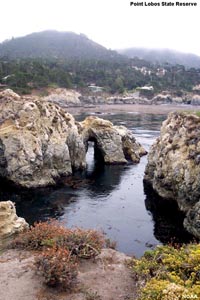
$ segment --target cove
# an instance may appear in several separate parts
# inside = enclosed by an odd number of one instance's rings
[[[189,241],[191,237],[185,232],[182,226],[182,216],[174,205],[168,207],[148,186],[143,183],[143,179],[144,169],[147,162],[147,157],[142,157],[140,163],[136,165],[131,164],[127,165],[103,165],[101,162],[97,163],[94,158],[94,143],[91,141],[88,146],[87,159],[87,170],[75,173],[74,176],[63,178],[57,186],[29,191],[23,190],[15,190],[5,185],[1,186],[0,191],[0,200],[10,200],[16,202],[17,214],[26,219],[29,224],[41,220],[46,220],[50,217],[56,218],[60,220],[67,226],[72,227],[77,226],[85,228],[93,228],[101,230],[106,233],[107,237],[117,242],[117,249],[131,255],[141,256],[145,250],[149,249],[160,243],[166,243],[170,242],[174,239],[178,242],[185,242]],[[98,112],[101,118],[108,119],[116,125],[124,125],[134,132],[136,138],[147,150],[159,134],[160,127],[163,120],[166,119],[166,115],[160,115],[140,113],[120,113],[102,114]],[[78,121],[82,121],[87,115],[87,113],[75,116]]]

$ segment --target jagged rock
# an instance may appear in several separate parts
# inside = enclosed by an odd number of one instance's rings
[[[24,218],[21,218],[16,215],[16,211],[14,203],[10,201],[2,201],[4,202],[0,202],[0,239],[3,239],[8,237],[16,233],[18,233],[28,228],[29,225],[28,224],[25,220]]]
[[[196,115],[181,113],[171,113],[163,124],[161,130],[160,136],[152,146],[148,156],[148,163],[146,167],[144,179],[152,184],[153,187],[161,197],[173,199],[177,202],[180,209],[186,213],[188,213],[188,221],[190,218],[190,225],[191,221],[192,212],[196,210],[195,206],[200,197],[200,184],[199,186],[200,178],[200,118]],[[200,222],[196,216],[193,220],[194,223]],[[198,237],[200,237],[200,231],[199,229]]]
[[[84,168],[86,164],[85,161],[85,147],[82,138],[79,133],[74,118],[70,114],[65,112],[59,107],[51,103],[43,101],[28,101],[21,99],[18,100],[12,99],[12,101],[4,101],[0,106],[0,176],[5,177],[17,184],[28,188],[33,187],[45,186],[49,184],[55,184],[55,179],[63,175],[68,175],[72,173],[72,168]]]
[[[103,158],[104,162],[108,164],[123,163],[127,163],[127,159],[130,159],[132,162],[137,163],[140,161],[140,157],[147,153],[141,145],[137,143],[131,131],[123,126],[115,126],[109,121],[92,116],[85,119],[81,124],[83,137],[86,145],[89,140],[95,142],[95,147]]]

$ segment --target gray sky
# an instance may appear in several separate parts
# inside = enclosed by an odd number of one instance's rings
[[[138,7],[130,6],[130,1],[126,0],[0,0],[1,13],[0,22],[0,42],[11,37],[23,36],[32,32],[53,29],[64,31],[72,31],[78,33],[84,33],[90,38],[108,48],[114,49],[135,46],[139,46],[176,49],[185,52],[195,53],[200,55],[199,31],[200,27],[200,0],[187,0],[198,3],[197,7],[167,7],[159,6]],[[153,0],[152,2],[162,3],[160,0]],[[185,0],[181,0],[181,2],[188,2]],[[177,1],[170,1],[175,3]]]

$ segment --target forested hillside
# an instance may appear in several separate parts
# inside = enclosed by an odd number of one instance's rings
[[[147,85],[152,86],[156,92],[163,90],[185,90],[190,91],[193,86],[200,83],[200,69],[191,68],[187,69],[181,65],[174,66],[169,64],[164,66],[157,64],[152,64],[144,60],[137,58],[128,58],[113,51],[109,50],[90,40],[86,36],[68,32],[45,31],[45,32],[36,33],[23,37],[10,40],[0,44],[0,83],[2,87],[9,87],[20,93],[29,93],[33,89],[51,86],[56,86],[70,88],[77,88],[86,87],[92,84],[103,87],[105,91],[113,93],[122,93],[126,90],[130,90]]]

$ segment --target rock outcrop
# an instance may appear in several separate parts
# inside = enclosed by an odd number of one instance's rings
[[[145,180],[151,183],[153,187],[161,197],[175,200],[178,204],[179,208],[187,214],[186,219],[184,223],[187,230],[200,238],[200,220],[199,216],[200,206],[199,202],[200,198],[200,127],[200,119],[197,115],[182,113],[171,113],[163,124],[161,130],[160,136],[152,146],[148,156],[148,163],[145,172]]]
[[[95,143],[95,147],[105,163],[109,164],[122,163],[127,163],[127,159],[135,163],[139,162],[141,156],[147,154],[145,150],[136,140],[130,130],[123,126],[114,126],[110,121],[99,118],[94,116],[90,116],[80,123],[82,129],[82,133],[86,146],[88,141],[92,141]]]
[[[19,100],[20,98],[21,97],[10,89],[5,89],[7,90],[2,90],[4,91],[0,92],[0,102],[11,101],[15,100]]]
[[[3,92],[0,96],[3,100],[0,104],[0,176],[9,180],[17,185],[29,188],[41,187],[54,184],[59,177],[68,175],[72,173],[74,169],[82,169],[86,167],[86,159],[87,143],[91,140],[95,142],[95,148],[100,153],[103,158],[105,163],[127,163],[127,158],[135,163],[139,162],[141,156],[147,153],[141,145],[137,143],[132,133],[123,126],[118,127],[107,121],[93,117],[88,117],[84,122],[80,123],[76,122],[71,114],[67,113],[57,105],[37,98],[32,99],[21,97],[9,90]]]
[[[49,91],[50,94],[43,99],[46,101],[52,102],[56,104],[57,104],[62,107],[75,106],[80,106],[81,102],[80,101],[81,94],[74,90],[67,89],[61,88],[56,88],[58,89],[53,89]]]
[[[6,100],[0,104],[0,176],[7,178],[16,184],[25,187],[37,187],[55,183],[55,179],[63,175],[67,175],[71,174],[73,168],[84,168],[86,164],[85,161],[85,147],[81,136],[78,131],[74,118],[70,114],[65,112],[58,106],[48,102],[36,100],[31,102],[21,98],[17,100]]]
[[[16,233],[18,233],[28,228],[29,225],[26,222],[24,218],[21,218],[16,215],[16,211],[14,203],[10,201],[2,201],[4,202],[0,202],[0,239],[4,239]]]

